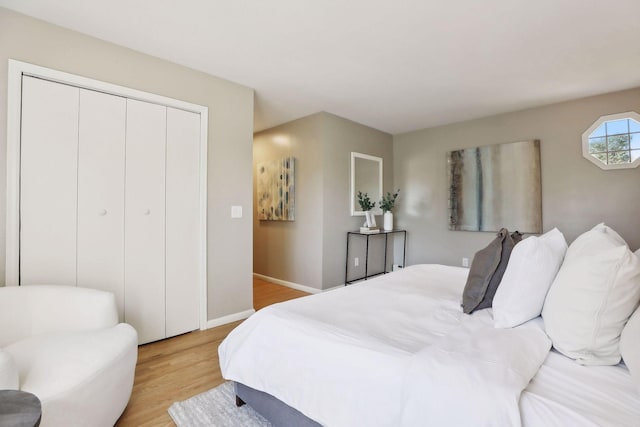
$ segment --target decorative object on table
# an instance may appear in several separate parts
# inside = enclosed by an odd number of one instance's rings
[[[385,231],[389,231],[393,230],[393,215],[392,210],[395,206],[395,203],[400,191],[400,188],[393,194],[387,192],[385,196],[383,196],[379,204],[383,212],[383,227]]]
[[[359,232],[363,234],[373,234],[381,232],[379,231],[381,230],[377,227],[369,227],[363,226],[362,228],[361,226]]]
[[[257,173],[258,215],[259,220],[268,220],[291,221],[295,219],[295,157],[287,157],[279,160],[275,160],[258,164]]]
[[[372,202],[367,193],[363,193],[359,190],[357,194],[359,204],[361,208],[365,213],[366,220],[363,227],[374,228],[376,227],[375,215],[373,214],[372,210],[375,206],[375,202]]]
[[[540,147],[540,140],[527,141],[493,145],[452,151],[448,153],[449,181],[449,230],[474,231],[498,231],[503,227],[520,230],[524,233],[540,234],[542,230]]]

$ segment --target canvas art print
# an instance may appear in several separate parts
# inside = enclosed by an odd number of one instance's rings
[[[449,228],[453,230],[474,231],[499,231],[502,227],[512,230],[517,230],[523,233],[542,233],[540,146],[539,140],[533,140],[457,150],[448,153],[449,175]]]
[[[268,220],[293,221],[295,218],[295,199],[294,194],[295,162],[295,158],[291,157],[281,159],[258,164],[257,171],[258,217],[261,220]]]

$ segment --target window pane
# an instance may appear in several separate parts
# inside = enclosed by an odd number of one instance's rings
[[[592,153],[599,152],[603,152],[607,151],[606,138],[602,137],[598,138],[589,138],[589,152]]]
[[[628,119],[621,119],[617,120],[605,122],[606,125],[607,135],[615,135],[629,132]]]
[[[608,151],[629,150],[629,135],[627,134],[625,135],[621,135],[611,136],[607,137],[608,145]]]
[[[619,164],[630,163],[630,155],[629,151],[619,151],[617,152],[609,152],[608,155],[608,163],[611,164]]]
[[[640,150],[632,150],[631,153],[631,161],[635,161],[636,159],[640,158]]]
[[[631,149],[640,149],[640,133],[630,134],[631,142]]]
[[[605,153],[593,153],[592,156],[603,162],[605,164],[607,164],[607,154]]]
[[[629,119],[629,124],[630,132],[640,132],[640,123],[632,119]]]
[[[605,123],[602,123],[600,126],[589,135],[590,138],[597,137],[601,137],[606,136],[606,127]]]

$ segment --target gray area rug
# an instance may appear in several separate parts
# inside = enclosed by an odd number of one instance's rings
[[[181,402],[175,402],[169,407],[168,411],[173,420],[178,427],[198,427],[202,426],[231,427],[271,427],[270,423],[246,404],[238,408],[235,403],[234,387],[232,382],[226,382],[217,387]]]

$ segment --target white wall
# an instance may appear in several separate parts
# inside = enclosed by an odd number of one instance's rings
[[[7,62],[9,58],[178,99],[209,107],[208,208],[208,318],[212,319],[252,309],[252,232],[251,223],[252,199],[252,170],[253,90],[218,78],[119,46],[0,8],[0,99],[7,100]],[[5,230],[6,134],[3,130],[0,135],[0,282],[4,282],[5,252]],[[230,205],[243,205],[246,211],[244,218],[235,221],[230,218]],[[6,101],[0,103],[0,129],[6,129],[7,109]]]

